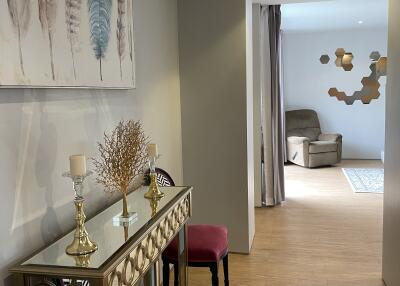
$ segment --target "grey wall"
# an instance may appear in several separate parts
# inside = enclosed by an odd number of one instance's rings
[[[249,213],[254,217],[254,205],[249,207],[247,163],[246,96],[246,9],[244,0],[178,0],[179,14],[180,71],[181,89],[184,183],[195,186],[193,197],[193,222],[225,224],[229,227],[230,249],[236,252],[248,252],[251,244],[249,234],[254,226],[249,218]]]
[[[369,56],[372,51],[377,50],[383,55],[387,56],[387,28],[381,28],[361,29],[315,32],[287,32],[283,34],[284,94],[286,109],[310,108],[318,112],[323,131],[329,133],[343,133],[343,158],[370,159],[380,159],[384,146],[385,114],[385,93],[386,77],[381,78],[380,99],[372,101],[369,105],[363,105],[360,101],[356,101],[351,107],[328,95],[328,89],[335,86],[341,91],[345,91],[348,95],[352,95],[354,91],[361,90],[361,79],[371,73],[369,67],[371,63]],[[343,48],[354,54],[354,69],[350,72],[345,72],[334,65],[336,48]],[[326,65],[322,65],[319,60],[322,54],[328,54],[332,60]]]
[[[7,269],[17,261],[30,254],[73,226],[73,194],[70,180],[61,177],[61,173],[69,168],[68,158],[69,154],[85,152],[89,157],[97,155],[95,142],[101,139],[104,130],[110,130],[121,118],[142,120],[146,133],[154,142],[158,143],[161,155],[160,165],[171,173],[178,184],[182,183],[180,110],[178,57],[177,4],[176,0],[134,0],[134,15],[137,68],[137,89],[128,91],[62,90],[0,90],[0,173],[1,189],[0,212],[0,286],[8,275]],[[111,200],[90,177],[86,194],[88,215]]]
[[[400,142],[400,130],[399,126],[400,120],[400,83],[399,79],[400,69],[400,2],[397,0],[389,0],[389,42],[388,53],[389,58],[386,111],[386,141],[385,164],[385,186],[384,209],[383,238],[383,277],[387,286],[395,286],[400,285],[400,247],[399,243],[400,239],[400,194],[399,190],[400,182],[400,154],[399,150]]]

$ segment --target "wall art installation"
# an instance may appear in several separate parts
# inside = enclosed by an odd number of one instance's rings
[[[340,68],[343,68],[344,71],[351,71],[353,68],[352,59],[353,61],[354,57],[352,53],[347,52],[342,48],[338,48],[335,53],[336,56],[335,65]]]
[[[133,88],[135,80],[135,64],[134,53],[132,0],[8,0],[0,2],[0,87],[83,87],[106,88]]]
[[[378,51],[373,51],[370,55],[370,59],[372,62],[370,66],[371,74],[367,77],[363,77],[361,81],[362,89],[353,93],[353,95],[349,96],[344,91],[340,91],[336,88],[329,88],[328,94],[332,97],[336,97],[340,101],[344,101],[348,105],[352,105],[356,100],[360,100],[364,104],[369,104],[373,100],[379,98],[380,94],[379,89],[380,87],[379,78],[387,75],[387,57],[382,57]],[[335,64],[338,67],[343,68],[344,71],[350,71],[354,68],[352,61],[354,58],[353,54],[347,52],[342,48],[338,48],[335,53],[336,57]],[[324,63],[321,58],[328,55],[323,55],[320,59],[321,63],[325,64],[329,62]]]

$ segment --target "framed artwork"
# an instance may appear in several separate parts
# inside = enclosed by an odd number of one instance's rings
[[[0,4],[0,87],[33,87],[44,88],[48,87],[97,88],[135,88],[135,69],[132,0],[2,0]]]

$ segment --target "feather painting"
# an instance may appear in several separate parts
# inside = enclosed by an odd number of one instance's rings
[[[53,82],[55,79],[54,56],[54,35],[56,28],[57,3],[57,0],[38,0],[39,12],[39,18],[41,25],[42,30],[44,34],[48,37],[50,53],[50,63]]]
[[[75,80],[77,79],[76,69],[75,56],[79,50],[80,46],[80,32],[81,14],[82,0],[65,0],[65,12],[67,32],[67,37],[69,42],[71,55],[72,59],[73,73]]]
[[[0,0],[0,89],[13,87],[30,88],[84,88],[131,89],[135,87],[135,73],[134,14],[136,1],[132,0]]]
[[[105,57],[109,42],[110,36],[111,24],[112,4],[112,0],[88,0],[90,35],[92,44],[95,57],[99,62],[100,78],[103,82],[102,65],[102,61]]]
[[[19,56],[19,63],[22,74],[25,76],[24,63],[23,59],[22,44],[21,42],[23,37],[25,36],[28,30],[30,22],[30,0],[7,0],[9,14],[10,14],[11,21],[17,35],[18,42]]]
[[[133,61],[133,17],[132,4],[132,0],[127,0],[127,10],[128,20],[127,18],[128,26],[128,35],[129,53],[131,61],[132,63]]]
[[[117,29],[116,33],[117,41],[117,48],[119,60],[120,70],[120,74],[121,80],[123,76],[122,69],[122,61],[124,57],[125,51],[126,25],[125,21],[126,13],[126,0],[118,0],[118,8]]]

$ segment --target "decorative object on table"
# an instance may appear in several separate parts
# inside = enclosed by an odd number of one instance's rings
[[[135,69],[132,0],[126,0],[67,0],[63,1],[55,0],[9,0],[1,2],[6,10],[0,19],[0,29],[5,36],[0,38],[0,45],[2,49],[0,56],[0,87],[42,87],[133,88],[135,83]]]
[[[384,194],[384,168],[342,168],[343,172],[352,188],[354,193],[373,193]]]
[[[162,251],[174,237],[179,237],[179,264],[182,270],[186,269],[187,261],[187,234],[186,230],[188,221],[192,214],[192,187],[177,187],[169,189],[170,195],[165,197],[156,217],[151,218],[146,199],[143,196],[144,186],[140,192],[129,193],[129,198],[137,202],[139,206],[138,211],[142,224],[138,227],[129,227],[129,238],[124,242],[124,228],[105,227],[105,222],[110,222],[118,209],[119,205],[114,204],[100,211],[92,217],[88,224],[97,228],[96,238],[101,236],[101,245],[105,244],[106,250],[101,246],[100,252],[93,253],[88,269],[84,267],[77,267],[74,259],[58,249],[65,247],[65,238],[70,237],[69,233],[55,242],[50,242],[42,251],[38,252],[10,268],[12,285],[25,286],[32,286],[32,282],[37,286],[47,277],[52,283],[44,283],[48,286],[63,285],[61,281],[67,281],[73,285],[125,285],[141,285],[142,277],[148,282],[150,268],[154,268],[157,273],[154,285],[161,285],[160,278],[161,274],[158,267]],[[187,278],[186,271],[181,271],[180,285],[186,285]]]
[[[63,176],[71,178],[73,182],[73,188],[75,192],[75,197],[74,202],[76,210],[75,216],[76,224],[76,229],[74,233],[74,239],[72,243],[66,247],[66,252],[67,254],[76,256],[89,254],[97,250],[98,248],[96,244],[90,240],[89,236],[86,230],[84,225],[86,217],[83,209],[84,205],[83,189],[84,189],[83,183],[86,177],[91,175],[92,172],[86,170],[86,159],[84,155],[74,155],[70,157],[70,172],[64,173]]]
[[[152,173],[155,173],[156,177],[157,186],[169,187],[174,186],[174,183],[172,179],[168,173],[162,169],[156,167],[154,172]],[[159,202],[162,199],[159,197],[150,197],[152,198],[147,198],[149,202],[151,210],[152,210],[152,216],[153,216],[157,213]],[[145,172],[144,179],[144,186],[150,186],[151,182],[152,182],[150,174],[151,174],[150,168]]]
[[[382,57],[378,51],[373,51],[370,55],[370,59],[372,60],[372,64],[370,66],[371,74],[367,77],[363,77],[361,81],[363,88],[359,91],[355,91],[352,96],[348,96],[344,91],[340,91],[336,88],[329,88],[328,94],[332,97],[336,97],[340,101],[344,101],[348,105],[352,105],[356,100],[360,100],[364,104],[369,104],[373,100],[379,98],[380,94],[379,89],[380,87],[379,78],[387,75],[387,57]],[[342,48],[338,48],[335,53],[336,57],[335,65],[342,68],[346,71],[351,71],[353,67],[352,61],[354,57],[352,53],[347,52]],[[330,60],[326,61],[326,57],[330,57],[327,55],[322,55],[320,59],[322,64],[327,64]]]
[[[129,237],[129,225],[125,225],[123,226],[124,228],[124,240],[127,241]]]
[[[115,220],[124,223],[130,222],[137,218],[137,213],[128,211],[127,195],[130,184],[142,174],[147,163],[147,138],[144,133],[140,122],[130,120],[128,121],[120,121],[116,128],[109,135],[104,133],[104,143],[98,143],[98,147],[100,155],[98,159],[94,158],[92,159],[97,175],[97,182],[103,185],[108,191],[113,192],[117,191],[122,194],[123,212],[115,218]]]
[[[164,197],[164,193],[161,192],[158,186],[157,180],[156,165],[156,161],[159,157],[158,152],[158,148],[157,144],[151,143],[152,144],[148,144],[147,148],[148,160],[149,160],[150,172],[149,177],[150,175],[150,182],[149,189],[144,196],[146,198],[151,199],[156,198],[160,198]]]
[[[305,110],[294,110],[285,112],[286,131],[287,160],[295,164],[305,167],[312,168],[322,166],[334,165],[341,161],[342,147],[342,135],[338,134],[323,134],[320,127],[319,119],[317,113],[313,110],[303,109]]]
[[[149,202],[151,211],[151,215],[152,217],[156,215],[158,210],[159,202],[162,199],[159,197],[154,197],[150,198],[147,198],[147,199]]]
[[[90,263],[91,255],[93,254],[89,253],[91,254],[81,255],[74,256],[75,261],[76,265],[76,266],[81,267],[89,267]]]

